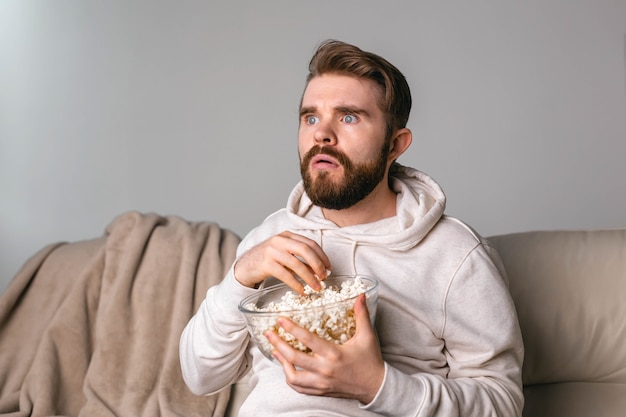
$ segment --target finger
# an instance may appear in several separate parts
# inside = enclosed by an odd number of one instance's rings
[[[306,252],[308,247],[306,243],[294,238],[295,234],[282,233],[270,239],[265,243],[265,253],[264,258],[266,263],[267,273],[283,282],[299,294],[304,294],[304,287],[302,282],[296,277],[304,277],[305,282],[316,290],[321,289],[318,280],[314,278],[311,268],[296,254]]]
[[[292,254],[297,257],[300,261],[308,267],[306,271],[297,271],[302,274],[301,278],[305,280],[310,286],[311,282],[305,278],[309,278],[313,279],[317,274],[317,279],[324,280],[327,276],[331,268],[330,260],[324,251],[315,241],[304,236],[289,232],[284,232],[283,235],[287,237],[302,244],[294,248]]]
[[[313,360],[311,355],[300,351],[292,347],[281,339],[276,332],[268,332],[273,334],[267,336],[274,341],[270,342],[276,347],[272,351],[272,355],[282,366],[286,381],[288,385],[298,392],[313,395],[320,395],[324,392],[314,387],[319,378],[315,376],[315,373],[310,372],[312,364],[308,362]]]
[[[316,354],[321,355],[325,354],[331,345],[319,336],[300,326],[288,318],[282,317],[278,317],[277,324],[294,337],[301,343]],[[282,349],[281,351],[290,361],[298,366],[307,368],[312,355],[303,353],[294,349],[294,352],[286,352]]]
[[[329,261],[326,255],[315,241],[291,232],[282,232],[251,248],[237,260],[234,267],[236,279],[245,286],[253,287],[268,277],[273,276],[284,282],[301,295],[304,289],[303,285],[295,276],[300,277],[313,288],[317,290],[321,289],[316,275],[321,279],[326,278],[326,272]]]
[[[273,349],[272,354],[274,357],[281,365],[287,378],[293,379],[297,371],[294,365],[290,362],[282,355],[278,349]]]
[[[366,294],[360,294],[355,301],[354,310],[356,325],[356,333],[369,333],[373,334],[374,332],[368,309],[366,302]]]
[[[302,235],[286,231],[288,232],[284,232],[285,235],[291,237],[292,239],[297,240],[307,245],[311,250],[315,252],[316,256],[322,261],[322,265],[319,267],[326,268],[330,268],[330,261],[329,259],[319,244],[315,241]],[[319,272],[324,272],[323,270]]]
[[[282,366],[286,381],[288,385],[298,392],[315,395],[313,394],[320,394],[311,390],[306,384],[307,376],[307,371],[299,371],[293,363],[288,358],[283,355],[279,349],[275,349],[271,352],[274,357]]]
[[[275,358],[282,366],[285,376],[285,380],[288,385],[298,393],[310,395],[323,395],[325,391],[316,388],[313,375],[307,371],[299,370],[284,356],[278,350],[274,350],[272,353]]]
[[[281,362],[286,373],[296,371],[296,366],[300,366],[304,359],[310,358],[310,355],[297,349],[292,346],[279,336],[278,332],[274,331],[267,331],[265,336],[274,348],[272,351],[272,355]],[[288,368],[294,368],[291,370]]]
[[[280,260],[283,266],[287,269],[298,283],[298,287],[291,286],[302,295],[304,292],[304,284],[306,284],[316,291],[321,291],[321,286],[320,281],[317,277],[315,272],[308,264],[301,255],[297,255],[297,248],[293,248],[292,251],[284,253]],[[302,280],[298,282],[297,277]]]
[[[301,281],[297,279],[296,274],[288,264],[290,262],[286,261],[277,260],[274,266],[269,269],[269,275],[272,276],[281,281],[291,288],[293,290],[299,294],[304,294],[304,287]]]

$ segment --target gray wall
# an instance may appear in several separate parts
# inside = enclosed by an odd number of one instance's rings
[[[412,87],[416,104],[409,124],[415,133],[413,147],[399,160],[434,175],[448,193],[448,213],[463,218],[485,235],[537,229],[626,227],[626,101],[625,97],[626,5],[625,0],[538,0],[506,2],[498,0],[402,1],[356,0],[304,2],[290,0],[234,2],[200,1],[53,1],[1,0],[0,5],[0,292],[25,260],[45,244],[61,240],[78,240],[99,236],[114,216],[129,210],[174,214],[193,220],[212,220],[242,235],[283,204],[298,177],[296,149],[297,107],[310,54],[322,39],[339,38],[384,55],[403,70]]]

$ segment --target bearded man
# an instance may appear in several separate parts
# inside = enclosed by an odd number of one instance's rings
[[[241,379],[252,367],[251,391],[240,411],[240,416],[516,416],[520,416],[523,405],[521,374],[523,347],[518,322],[499,258],[488,242],[461,221],[444,215],[445,195],[437,183],[424,173],[395,162],[412,143],[412,132],[406,127],[411,106],[410,88],[401,72],[382,57],[339,41],[327,41],[319,47],[310,62],[306,86],[300,104],[298,142],[302,180],[290,194],[286,208],[275,212],[241,241],[235,262],[221,284],[212,288],[181,336],[181,364],[186,383],[198,396],[214,393]],[[375,328],[371,324],[363,295],[355,302],[356,335],[342,345],[331,344],[284,318],[279,324],[309,348],[310,354],[294,349],[274,332],[267,333],[276,361],[268,360],[252,343],[237,304],[268,279],[279,279],[301,294],[305,283],[317,291],[330,270],[333,274],[370,276],[379,280],[379,297]]]

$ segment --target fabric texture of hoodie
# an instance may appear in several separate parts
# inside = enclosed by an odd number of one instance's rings
[[[286,384],[282,368],[278,362],[268,360],[251,342],[238,306],[240,300],[258,290],[242,286],[234,277],[232,267],[220,285],[210,288],[204,301],[183,332],[179,349],[184,379],[192,391],[200,395],[214,393],[237,381],[252,368],[251,391],[240,412],[240,416],[464,416],[520,416],[523,403],[521,373],[523,346],[516,314],[499,257],[492,246],[461,221],[444,215],[445,195],[437,183],[423,172],[396,164],[390,173],[392,189],[397,193],[397,215],[371,223],[345,227],[340,227],[325,218],[320,208],[312,204],[300,182],[289,196],[287,207],[274,213],[244,238],[238,249],[238,257],[250,248],[272,236],[287,230],[315,240],[329,257],[333,274],[370,276],[379,280],[379,297],[375,324],[385,365],[384,381],[373,401],[367,405],[353,400],[299,394]]]

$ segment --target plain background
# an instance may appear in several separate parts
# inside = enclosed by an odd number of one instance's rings
[[[299,177],[297,157],[297,109],[311,53],[327,37],[345,40],[386,57],[403,71],[411,85],[415,103],[409,125],[414,133],[414,144],[399,161],[427,172],[441,184],[448,197],[448,213],[463,219],[485,236],[528,230],[626,227],[626,0],[457,0],[403,1],[353,0],[305,2],[295,1],[58,1],[0,0],[0,292],[25,260],[49,242],[82,240],[99,236],[116,216],[128,210],[178,215],[192,221],[214,221],[242,236],[283,204]]]

